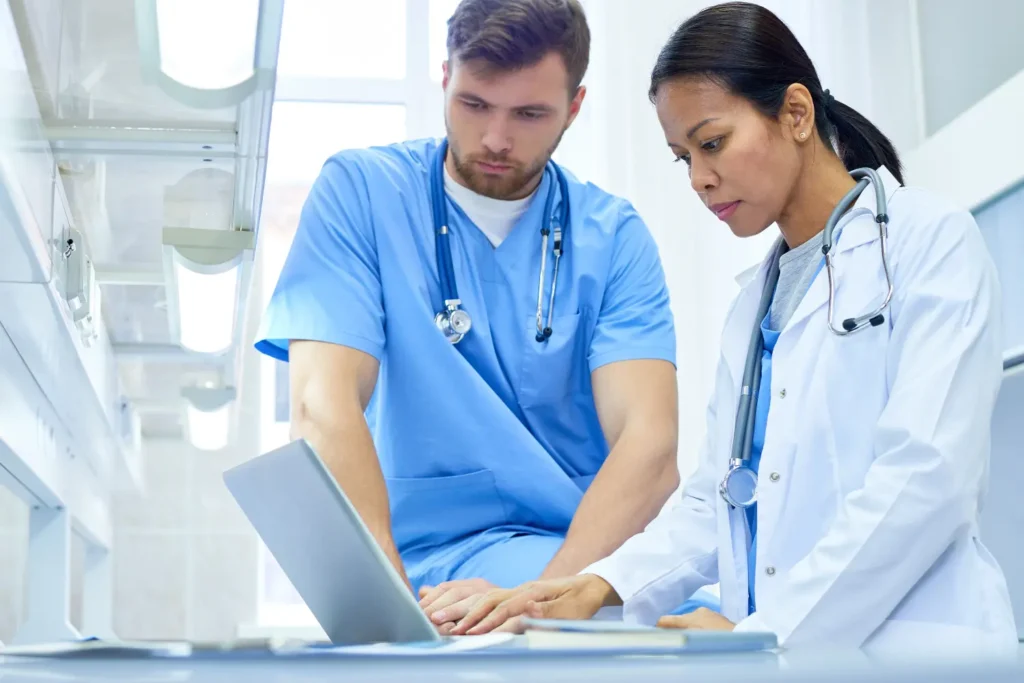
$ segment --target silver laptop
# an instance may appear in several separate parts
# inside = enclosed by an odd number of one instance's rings
[[[446,640],[439,635],[414,598],[320,458],[305,440],[296,441],[226,471],[223,476],[227,487],[334,645],[439,641]]]

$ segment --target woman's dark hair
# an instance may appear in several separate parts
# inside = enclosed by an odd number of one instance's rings
[[[743,2],[729,2],[707,8],[684,22],[674,33],[659,54],[652,73],[649,95],[653,102],[663,82],[683,77],[703,77],[718,83],[732,93],[748,100],[765,115],[776,119],[781,109],[787,89],[796,82],[804,85],[811,94],[817,114],[815,118],[817,131],[822,140],[831,147],[834,138],[838,153],[848,170],[863,167],[876,168],[883,165],[903,184],[901,161],[891,141],[872,123],[852,108],[837,101],[822,87],[812,61],[791,31],[775,14],[761,6]]]

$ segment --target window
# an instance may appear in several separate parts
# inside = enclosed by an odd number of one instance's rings
[[[259,244],[263,304],[269,301],[291,243],[304,202],[325,161],[339,150],[392,143],[414,136],[443,133],[440,89],[425,70],[415,75],[407,74],[408,52],[419,46],[423,54],[420,63],[427,61],[428,27],[406,12],[427,12],[423,0],[288,0],[286,8],[280,48],[277,98],[273,112]],[[258,624],[267,628],[315,625],[315,619],[268,550],[260,546]],[[290,441],[287,365],[261,356],[261,448],[264,453]],[[423,36],[412,41],[405,27],[415,24]],[[447,15],[438,19],[445,30]]]
[[[447,58],[447,20],[453,13],[458,4],[459,0],[429,0],[429,66],[431,80],[437,83],[441,83],[443,74],[442,65]]]
[[[376,104],[278,101],[273,108],[271,136],[268,152],[266,184],[271,187],[301,187],[308,190],[328,157],[340,150],[393,143],[405,137],[405,107],[401,105],[380,105]]]
[[[1024,351],[1024,308],[1020,305],[1024,297],[1024,273],[1019,264],[1020,255],[1024,250],[1024,184],[1021,184],[975,212],[975,216],[998,270],[1002,290],[1004,351]]]
[[[280,45],[278,72],[280,76],[311,78],[403,79],[406,75],[406,1],[401,0],[289,0],[285,5]]]

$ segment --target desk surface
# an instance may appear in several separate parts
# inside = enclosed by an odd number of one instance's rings
[[[905,683],[942,683],[969,680],[973,683],[1020,683],[1024,678],[1024,649],[1016,661],[879,661],[857,652],[799,652],[644,657],[564,656],[550,654],[478,653],[424,657],[384,658],[377,656],[334,658],[254,656],[210,659],[153,660],[0,660],[0,679],[5,683],[99,681],[250,681],[254,683],[301,683],[317,681],[453,681],[583,681],[599,683],[605,681],[767,681]]]

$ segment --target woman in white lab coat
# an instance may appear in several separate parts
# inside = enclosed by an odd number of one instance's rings
[[[1000,292],[994,268],[972,216],[923,190],[902,187],[900,162],[889,140],[863,116],[828,95],[800,43],[777,17],[758,5],[731,3],[710,8],[685,21],[663,49],[653,71],[651,95],[672,153],[689,167],[692,186],[709,208],[741,238],[778,226],[782,237],[761,266],[748,275],[728,314],[698,468],[679,496],[647,529],[576,577],[535,583],[485,596],[452,632],[458,634],[517,628],[518,617],[588,618],[604,606],[623,604],[625,618],[674,628],[773,631],[785,647],[814,644],[875,650],[1013,651],[1016,632],[1003,572],[979,540],[978,516],[988,471],[990,418],[1001,379]],[[753,422],[747,466],[757,473],[756,503],[746,508],[727,502],[720,488],[731,462],[741,389],[751,343],[765,346],[748,364],[760,379]],[[887,264],[895,288],[882,320],[844,336],[841,321],[876,310],[888,291],[874,186],[870,184],[845,211],[840,202],[857,184],[848,171],[864,167],[877,171],[888,210]],[[699,588],[720,582],[722,611],[664,617]],[[828,272],[822,265],[822,229],[837,206],[834,239],[835,312],[830,321]]]

